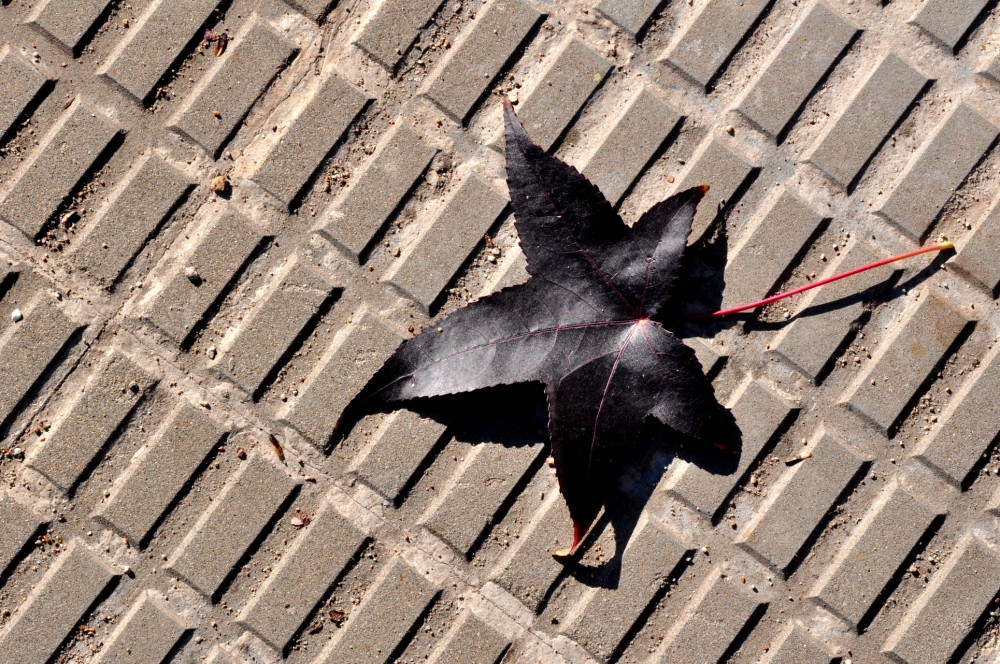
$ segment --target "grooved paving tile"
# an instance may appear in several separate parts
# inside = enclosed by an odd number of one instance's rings
[[[569,37],[557,55],[550,56],[554,61],[545,74],[518,107],[518,116],[531,139],[545,150],[549,150],[558,139],[596,89],[600,86],[612,67],[612,63],[577,38]]]
[[[115,629],[102,649],[94,660],[94,664],[159,664],[167,661],[172,651],[190,629],[178,615],[162,600],[147,592],[136,603],[121,619],[120,625]]]
[[[326,655],[325,662],[329,664],[348,662],[355,664],[380,664],[392,661],[390,657],[405,635],[434,600],[438,592],[433,584],[399,558],[394,558],[375,585],[370,588],[361,604],[353,611],[333,647]]]
[[[670,636],[663,654],[658,661],[674,664],[701,664],[719,661],[732,642],[763,603],[736,585],[734,580],[728,580],[715,570],[696,592],[689,606],[688,613],[680,621],[679,628]]]
[[[279,418],[290,425],[321,449],[325,447],[332,434],[332,428],[353,396],[357,394],[399,344],[400,337],[389,329],[370,313],[365,313],[357,323],[352,323],[346,332],[342,332],[328,348],[300,388],[300,395],[289,401],[279,414]],[[396,450],[393,457],[394,462],[400,461]]]
[[[263,302],[245,317],[230,345],[222,350],[213,365],[219,372],[227,376],[248,393],[255,394],[269,373],[277,367],[289,348],[309,322],[318,316],[334,291],[333,287],[306,265],[298,258],[275,283]]]
[[[281,561],[239,615],[238,620],[276,650],[283,651],[335,582],[366,542],[366,536],[328,504],[323,504],[312,518],[311,523],[284,553]]]
[[[1000,242],[1000,198],[997,198],[987,216],[963,242],[959,248],[955,263],[957,267],[973,279],[995,294],[1000,286],[1000,261],[996,261],[996,248]]]
[[[459,619],[458,624],[449,631],[445,638],[445,645],[429,660],[429,664],[496,664],[510,643],[509,639],[499,633],[470,611],[465,611]]]
[[[171,128],[203,147],[215,159],[242,124],[250,109],[296,52],[295,48],[261,19],[254,17],[249,20],[250,28],[242,31],[233,38],[233,43],[208,77],[188,99],[171,121]],[[213,111],[219,112],[216,118]]]
[[[396,128],[385,138],[369,164],[360,174],[356,175],[340,202],[334,203],[327,214],[331,221],[322,230],[337,244],[349,252],[357,259],[414,186],[437,152],[435,148],[424,143],[415,131],[398,122]]]
[[[878,209],[881,214],[915,238],[921,238],[948,200],[995,140],[1000,129],[964,103],[959,103],[912,158],[898,181],[885,190],[891,192]]]
[[[106,116],[90,108],[77,99],[64,113],[42,139],[39,147],[34,150],[12,179],[12,183],[0,203],[0,219],[14,226],[31,239],[36,236],[64,199],[71,195],[104,150],[109,147],[119,130]]]
[[[520,533],[513,545],[514,555],[491,574],[493,580],[513,595],[532,611],[537,612],[549,589],[565,570],[563,565],[550,554],[562,548],[568,548],[570,542],[568,526],[571,522],[568,510],[553,480],[546,492],[546,501]]]
[[[824,519],[840,496],[853,480],[857,479],[867,464],[854,452],[825,432],[811,448],[812,457],[792,466],[769,487],[769,498],[738,536],[736,540],[778,570],[785,573]]]
[[[754,380],[747,380],[735,393],[736,402],[730,407],[742,434],[742,446],[738,466],[731,475],[716,475],[692,463],[680,464],[670,472],[666,485],[669,491],[710,518],[717,514],[728,495],[742,476],[761,454],[764,448],[784,421],[796,411],[777,395]]]
[[[937,514],[905,490],[898,487],[883,494],[868,511],[841,547],[835,559],[821,575],[809,593],[823,606],[846,621],[855,630],[875,601],[904,561],[927,531]]]
[[[1,322],[5,327],[0,334],[0,366],[4,367],[3,389],[0,389],[0,423],[4,422],[13,414],[14,410],[25,397],[80,326],[67,318],[51,297],[40,292],[26,306],[22,306],[23,320],[17,323]]]
[[[64,552],[59,555],[23,604],[14,613],[4,631],[0,633],[0,664],[34,664],[48,660],[93,604],[117,577],[122,573],[74,538]]]
[[[730,149],[722,139],[709,138],[692,158],[692,162],[672,193],[676,193],[692,187],[707,184],[711,187],[698,206],[689,240],[689,245],[697,241],[703,234],[721,210],[729,204],[731,198],[759,169],[746,158]]]
[[[819,664],[829,664],[835,660],[827,649],[814,639],[801,627],[795,626],[777,648],[772,658],[767,660],[767,664],[798,664],[802,663]]]
[[[226,579],[300,483],[272,463],[253,454],[222,491],[218,494],[206,513],[201,517],[171,556],[167,570],[210,599],[216,594]]]
[[[314,20],[318,20],[325,15],[335,0],[288,0],[289,4],[298,9]]]
[[[772,0],[745,0],[741,2],[707,2],[702,4],[700,11],[667,49],[664,59],[703,87],[707,86],[727,61],[767,7],[771,4]]]
[[[901,660],[913,664],[932,664],[951,660],[967,635],[984,612],[994,607],[991,601],[1000,589],[1000,554],[977,536],[967,535],[932,579],[930,583],[887,639],[882,651],[891,653]]]
[[[468,554],[482,532],[493,520],[495,513],[543,450],[543,445],[524,445],[509,448],[498,444],[468,445],[464,460],[454,480],[443,493],[443,498],[423,524],[463,554]]]
[[[227,207],[222,213],[208,221],[205,228],[200,229],[191,244],[182,251],[183,255],[162,265],[160,269],[169,270],[159,289],[152,289],[145,299],[143,317],[151,321],[160,329],[181,344],[264,239],[263,234],[244,217]],[[184,274],[187,266],[194,267],[201,279],[197,286]]]
[[[420,236],[397,265],[392,268],[383,280],[395,286],[402,292],[428,310],[478,243],[507,206],[507,198],[477,175],[471,174],[465,178],[426,231]]]
[[[751,122],[772,137],[779,136],[856,34],[859,29],[822,0],[818,0],[782,43],[764,67],[763,72],[744,94],[738,105],[739,111]]]
[[[621,115],[607,123],[609,130],[594,153],[581,170],[584,175],[599,188],[612,204],[617,204],[659,149],[669,135],[682,119],[680,113],[644,87],[625,108]]]
[[[93,461],[109,443],[116,432],[155,381],[143,370],[126,357],[115,352],[110,358],[94,371],[83,390],[75,400],[65,418],[58,422],[49,433],[48,438],[28,460],[28,465],[44,475],[61,490],[68,491],[74,488]]]
[[[930,439],[924,439],[915,456],[943,474],[956,486],[962,485],[980,459],[987,451],[1000,432],[1000,405],[997,401],[1000,396],[1000,344],[995,346],[982,361],[982,368],[953,397],[939,417],[942,423]]]
[[[0,87],[4,92],[0,97],[0,139],[13,128],[16,122],[29,104],[36,98],[48,79],[8,45],[0,45]]]
[[[4,578],[9,568],[30,539],[44,522],[30,510],[0,493],[0,550],[0,581]]]
[[[982,73],[997,82],[1000,82],[1000,56],[995,56],[979,71]]]
[[[73,244],[73,260],[79,269],[107,289],[111,288],[179,202],[194,187],[180,172],[156,156],[151,155],[136,163],[111,195],[111,201],[89,225],[85,235]]]
[[[908,22],[915,24],[950,49],[954,49],[972,23],[988,3],[987,0],[925,0],[917,12]]]
[[[391,413],[370,444],[353,460],[351,469],[358,473],[359,478],[389,500],[398,501],[404,489],[444,434],[446,426],[432,419],[423,418],[412,412],[404,409]]]
[[[573,617],[564,632],[602,661],[607,661],[632,628],[636,620],[659,592],[669,582],[671,572],[678,566],[688,551],[680,542],[663,531],[650,520],[635,531],[622,556],[620,580],[616,588],[599,588],[590,594],[583,609]]]
[[[685,344],[689,346],[695,354],[696,358],[705,374],[710,376],[719,369],[724,362],[726,358],[714,345],[702,339],[693,338],[683,340]]]
[[[370,99],[367,94],[333,72],[324,82],[293,121],[287,132],[281,137],[251,176],[253,180],[285,204],[289,204],[304,186]]]
[[[210,17],[218,4],[218,0],[158,0],[147,8],[143,15],[136,20],[110,56],[107,63],[98,70],[127,91],[138,101],[142,102],[150,95],[157,83],[181,54],[186,45],[193,39],[200,39],[199,29]]]
[[[968,322],[944,301],[932,293],[925,293],[918,304],[907,312],[905,322],[891,338],[884,339],[873,353],[870,365],[855,381],[844,400],[853,411],[868,419],[886,433],[904,413],[904,409],[939,362],[943,360],[948,349]]]
[[[456,44],[434,72],[426,91],[427,96],[458,121],[464,122],[476,103],[542,16],[537,10],[520,0],[495,0],[480,13],[470,27],[456,40]]]
[[[97,508],[94,516],[123,536],[134,546],[143,547],[152,531],[223,435],[222,429],[204,412],[185,403],[175,408],[155,434],[147,448],[133,458],[129,466],[116,483],[109,498]]]
[[[927,77],[891,52],[883,58],[855,93],[839,117],[825,129],[807,160],[821,170],[841,186],[846,188],[852,183],[927,83]]]
[[[838,281],[795,298],[796,317],[774,337],[771,347],[813,381],[830,359],[850,332],[851,326],[864,312],[864,301],[856,295],[885,282],[887,273],[871,269],[848,280]],[[832,264],[828,271],[831,275],[874,262],[883,256],[876,254],[864,241],[856,241],[847,249],[840,262]],[[823,312],[823,307],[835,302],[839,304],[832,310]],[[817,315],[802,315],[813,310]],[[856,298],[848,303],[842,301]],[[826,273],[816,277],[822,278]]]
[[[782,186],[780,195],[771,200],[770,206],[763,212],[758,214],[759,221],[752,227],[744,230],[744,234],[732,249],[726,269],[726,287],[723,294],[722,308],[727,308],[753,301],[771,293],[796,256],[802,249],[810,237],[821,225],[823,217],[796,195]]]
[[[110,4],[112,0],[42,0],[28,19],[42,30],[75,54],[85,36],[93,29],[95,24]]]
[[[427,24],[441,5],[443,0],[382,0],[369,15],[354,42],[387,70],[393,71],[404,53],[409,49],[419,35],[421,28]]]
[[[245,664],[245,662],[240,660],[236,656],[225,650],[220,646],[215,646],[209,654],[207,661],[207,664]]]
[[[661,0],[601,0],[596,10],[634,37],[649,22],[654,12],[661,3]]]

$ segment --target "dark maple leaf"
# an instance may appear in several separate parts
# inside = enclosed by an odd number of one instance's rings
[[[580,173],[530,141],[510,104],[505,105],[507,180],[519,239],[531,277],[526,283],[501,290],[444,317],[436,326],[402,344],[350,406],[367,411],[417,398],[440,396],[517,383],[541,382],[548,402],[551,449],[559,485],[574,523],[573,550],[596,518],[647,418],[653,418],[684,436],[721,449],[733,445],[735,424],[731,414],[719,404],[692,351],[653,318],[669,295],[678,275],[695,210],[708,187],[693,187],[653,206],[630,228],[625,224],[599,190]]]

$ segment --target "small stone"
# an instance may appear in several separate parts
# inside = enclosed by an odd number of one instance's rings
[[[185,269],[185,275],[191,283],[197,286],[201,285],[202,281],[200,275],[196,269],[192,266],[187,266]]]
[[[508,92],[507,97],[508,101],[513,105],[518,104],[518,93],[516,89]]]
[[[209,359],[215,359],[217,352],[216,348],[213,346],[207,349],[206,353]]]
[[[19,308],[15,308],[11,313],[11,322],[17,323],[23,320],[23,314]]]
[[[212,178],[210,187],[214,193],[224,195],[230,192],[231,184],[226,175],[219,175]]]
[[[735,134],[735,127],[731,125],[730,125],[725,128],[726,133],[732,136],[733,135]]]

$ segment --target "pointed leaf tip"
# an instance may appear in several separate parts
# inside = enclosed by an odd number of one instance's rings
[[[552,554],[554,558],[563,559],[570,557],[575,553],[577,548],[587,531],[588,526],[586,526],[573,522],[573,538],[571,546],[567,548],[557,550]]]

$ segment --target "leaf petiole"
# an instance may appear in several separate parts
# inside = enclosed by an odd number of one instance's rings
[[[716,318],[725,316],[766,305],[853,275],[881,266],[928,252],[954,249],[954,244],[950,241],[945,241],[937,244],[921,248],[850,270],[806,285],[786,292],[777,294],[752,303],[717,311],[703,316],[707,318]]]

